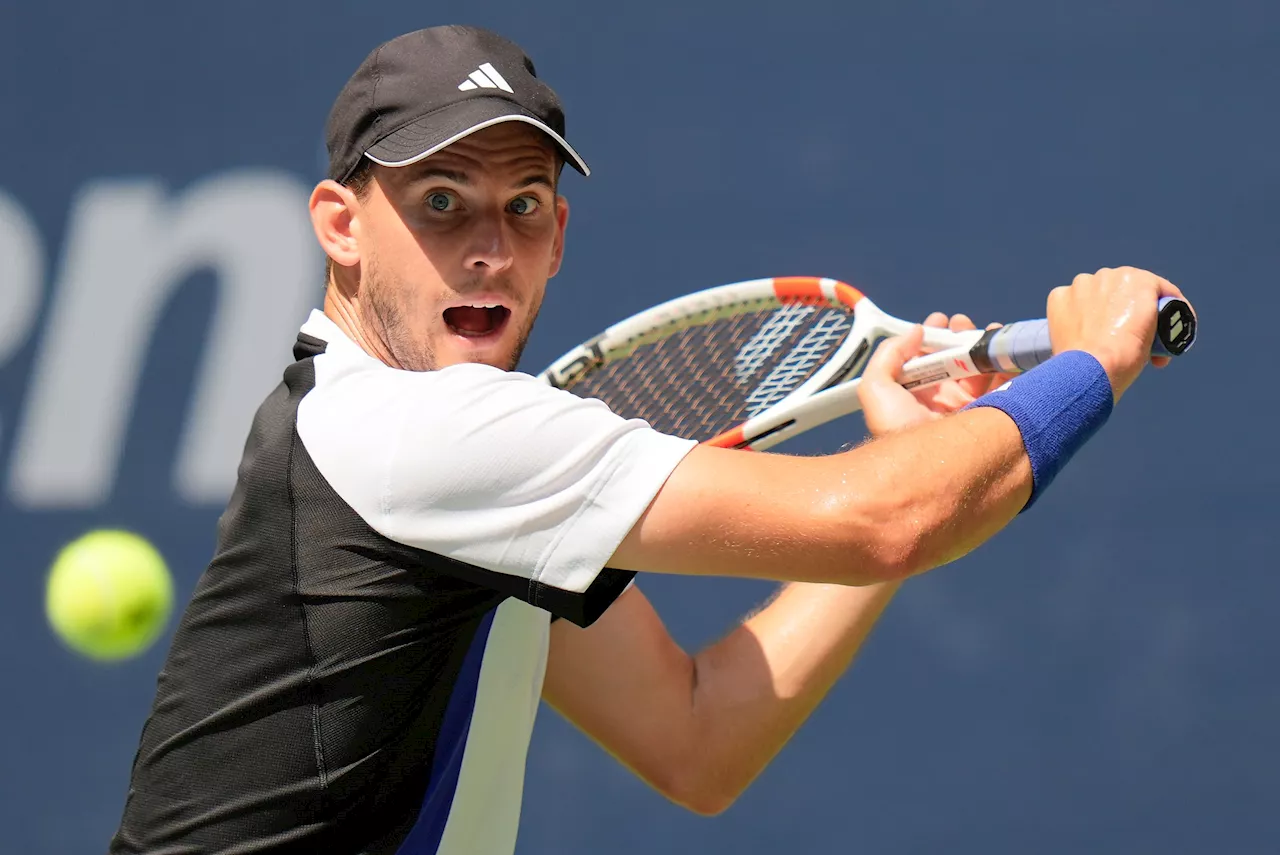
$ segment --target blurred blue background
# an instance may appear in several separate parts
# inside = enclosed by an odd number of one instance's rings
[[[252,409],[277,380],[298,323],[320,298],[321,258],[306,221],[305,198],[323,170],[322,125],[335,92],[373,45],[407,30],[447,22],[489,25],[523,44],[568,105],[569,135],[596,171],[588,181],[570,172],[562,187],[573,203],[566,267],[553,283],[524,365],[531,372],[605,324],[659,300],[709,285],[766,275],[813,274],[849,279],[898,315],[967,311],[980,323],[1042,315],[1046,291],[1080,272],[1123,263],[1153,268],[1184,287],[1203,322],[1198,348],[1172,369],[1145,377],[1038,506],[974,555],[906,586],[848,676],[753,788],[723,817],[702,820],[665,803],[546,709],[532,745],[520,851],[527,853],[1133,853],[1280,852],[1280,685],[1276,400],[1262,341],[1280,253],[1280,5],[1270,2],[834,2],[468,3],[348,2],[0,3],[0,573],[0,823],[3,851],[26,854],[103,852],[122,808],[128,772],[166,646],[110,668],[75,657],[54,639],[42,616],[44,573],[59,545],[93,526],[130,527],[152,538],[170,560],[183,601],[206,562]],[[643,584],[681,642],[693,649],[723,633],[770,588],[739,581],[653,578]]]

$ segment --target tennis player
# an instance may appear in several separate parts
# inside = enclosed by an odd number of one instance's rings
[[[122,853],[510,853],[515,846],[527,746],[542,698],[667,797],[703,815],[724,811],[789,739],[849,664],[900,581],[961,556],[997,532],[1047,488],[1054,474],[1102,423],[1149,360],[1157,296],[1179,294],[1167,281],[1135,268],[1104,269],[1051,292],[1047,311],[1058,356],[998,391],[977,380],[913,396],[894,382],[895,372],[920,347],[919,329],[878,349],[862,389],[867,422],[877,439],[838,455],[808,459],[710,448],[664,434],[513,370],[562,256],[570,207],[558,190],[562,165],[586,175],[589,167],[566,139],[562,105],[518,46],[488,31],[445,26],[411,33],[376,48],[339,94],[328,124],[330,171],[309,200],[314,231],[330,263],[324,307],[305,320],[281,383],[257,412],[214,554],[176,631],[135,761],[123,819],[110,851]],[[676,645],[635,580],[636,571],[762,578],[792,583],[724,639],[693,657]],[[967,318],[936,315],[928,323],[972,328]]]

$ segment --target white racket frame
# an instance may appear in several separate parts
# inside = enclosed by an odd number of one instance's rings
[[[861,407],[857,392],[861,373],[877,339],[907,334],[917,324],[889,315],[854,287],[834,279],[814,277],[776,277],[722,285],[678,297],[631,316],[564,354],[537,377],[558,388],[570,388],[592,370],[627,357],[642,345],[655,342],[683,330],[744,313],[797,304],[841,308],[852,313],[853,324],[838,349],[808,380],[763,412],[712,439],[707,444],[762,451],[820,425],[858,411]],[[933,352],[907,362],[900,382],[913,389],[981,373],[968,353],[984,333],[979,330],[959,332],[925,326],[923,346]]]

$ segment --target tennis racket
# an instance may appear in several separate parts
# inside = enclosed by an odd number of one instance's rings
[[[878,340],[906,333],[916,324],[888,315],[856,288],[831,278],[781,277],[734,283],[692,293],[650,308],[612,326],[562,356],[538,376],[546,382],[584,397],[600,398],[618,415],[643,419],[659,431],[722,447],[763,450],[860,409],[857,391],[861,374]],[[980,374],[1025,372],[1052,357],[1047,319],[1016,322],[994,330],[953,331],[926,326],[923,345],[932,352],[906,362],[901,382],[909,390]],[[1156,308],[1159,319],[1153,355],[1177,356],[1185,352],[1195,340],[1195,317],[1185,301],[1164,297]]]

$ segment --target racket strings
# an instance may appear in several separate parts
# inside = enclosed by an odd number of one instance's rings
[[[601,399],[615,412],[627,418],[641,418],[659,431],[704,442],[775,405],[825,366],[848,334],[854,317],[844,311],[804,305],[789,305],[777,309],[734,316],[677,332],[655,343],[641,346],[630,356],[600,368],[570,388],[577,395]]]

